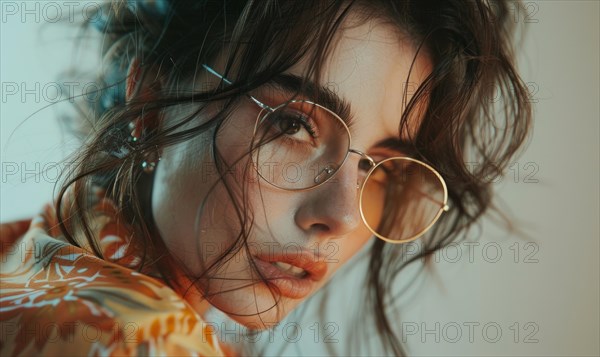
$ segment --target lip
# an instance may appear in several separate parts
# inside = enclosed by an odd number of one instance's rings
[[[270,283],[277,287],[282,296],[297,299],[303,298],[310,294],[315,288],[318,282],[323,279],[328,269],[326,261],[320,261],[309,251],[300,250],[292,253],[279,253],[254,255],[254,261],[258,269],[264,277],[268,279]],[[301,278],[287,273],[272,264],[272,262],[283,262],[301,268],[306,271],[307,276]]]

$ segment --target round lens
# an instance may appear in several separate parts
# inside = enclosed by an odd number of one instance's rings
[[[350,138],[346,125],[334,113],[323,107],[308,101],[293,101],[277,107],[271,111],[263,110],[257,120],[253,142],[253,161],[260,176],[273,185],[280,188],[290,190],[300,190],[315,187],[329,180],[343,163],[348,153]]]
[[[392,158],[381,161],[370,171],[363,185],[360,198],[360,206],[361,214],[367,226],[376,236],[389,242],[398,243],[410,241],[417,238],[429,229],[447,207],[447,192],[445,184],[439,174],[428,165],[417,160],[409,158]]]

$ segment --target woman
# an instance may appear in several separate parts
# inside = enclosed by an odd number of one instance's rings
[[[85,24],[102,32],[104,68],[98,79],[103,85],[100,98],[80,114],[91,125],[55,204],[30,224],[3,225],[2,301],[0,318],[5,326],[0,347],[6,354],[188,354],[211,355],[234,352],[220,344],[202,316],[210,306],[216,307],[246,327],[257,330],[270,328],[327,283],[341,266],[364,247],[370,258],[365,293],[386,351],[399,355],[404,353],[387,311],[387,288],[400,269],[457,239],[491,206],[491,184],[525,140],[530,118],[525,87],[514,69],[508,3],[475,1],[379,1],[246,1],[208,2],[157,1],[108,3]],[[401,243],[422,239],[420,254],[408,260],[402,254]],[[502,103],[491,101],[501,93]],[[467,162],[478,162],[474,170]]]

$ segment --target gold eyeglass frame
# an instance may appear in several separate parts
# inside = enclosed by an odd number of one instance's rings
[[[352,141],[352,135],[346,123],[335,113],[329,109],[321,105],[308,100],[289,100],[275,107],[265,104],[250,94],[245,94],[251,101],[261,108],[256,120],[253,133],[253,144],[260,123],[270,114],[281,108],[293,103],[305,103],[316,106],[332,115],[341,123],[348,136],[348,147],[343,159],[334,172],[329,173],[328,177],[324,180],[310,187],[297,189],[278,186],[263,176],[257,168],[257,172],[260,177],[272,186],[282,190],[296,192],[311,190],[320,186],[327,182],[336,175],[339,170],[344,164],[351,153],[356,154],[370,162],[371,167],[360,184],[356,188],[360,188],[359,201],[359,210],[364,224],[376,237],[389,243],[396,244],[406,243],[417,239],[430,229],[438,220],[443,212],[449,211],[448,200],[448,190],[445,181],[438,171],[428,164],[422,161],[410,157],[402,156],[390,157],[377,162],[369,155],[361,151],[350,148]],[[386,162],[399,159],[414,162],[426,168],[436,176],[442,185],[444,193],[443,202],[433,201],[441,205],[435,216],[427,226],[414,235],[408,238],[400,240],[393,240],[379,234],[368,224],[363,209],[362,203],[365,184],[378,166]],[[227,84],[233,83],[207,65],[203,64],[204,68]]]

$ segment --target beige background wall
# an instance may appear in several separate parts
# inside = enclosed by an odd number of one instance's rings
[[[600,113],[599,42],[600,3],[596,1],[530,1],[525,13],[516,14],[516,21],[522,24],[527,20],[527,37],[519,56],[524,79],[529,82],[536,113],[535,130],[528,149],[514,163],[506,178],[497,184],[499,195],[528,235],[521,239],[508,235],[489,222],[483,222],[483,235],[478,245],[459,244],[437,254],[437,275],[429,275],[401,299],[401,309],[397,317],[410,352],[414,355],[510,355],[571,355],[600,356],[599,268],[599,169]],[[72,33],[62,32],[47,24],[55,18],[56,10],[43,4],[65,4],[51,1],[43,3],[25,2],[37,15],[23,14],[22,2],[0,1],[1,27],[1,155],[2,165],[0,219],[4,221],[30,216],[44,203],[50,200],[57,171],[51,164],[59,162],[74,146],[72,139],[61,134],[52,108],[30,115],[54,101],[58,94],[55,86],[57,71],[68,63]],[[360,263],[334,286],[330,313],[318,321],[313,313],[316,304],[309,305],[307,312],[293,315],[286,321],[289,330],[275,329],[267,350],[274,355],[282,345],[286,354],[325,354],[329,348],[341,352],[352,343],[345,335],[354,327],[340,316],[351,316],[357,308],[356,281],[361,268]],[[15,16],[11,4],[18,6]]]

